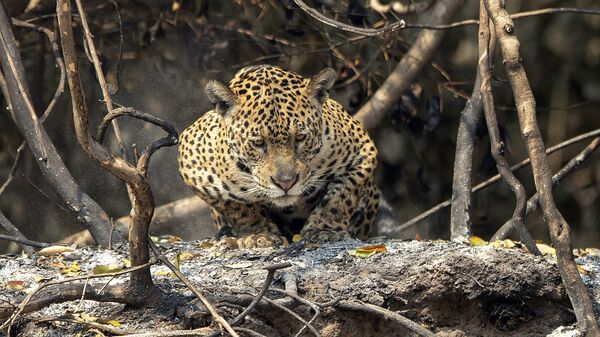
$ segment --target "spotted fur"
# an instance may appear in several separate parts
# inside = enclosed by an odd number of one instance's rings
[[[216,107],[202,116],[181,134],[179,150],[179,170],[184,181],[193,191],[210,205],[215,223],[221,234],[248,238],[249,246],[278,245],[297,233],[309,241],[324,241],[341,239],[348,234],[363,239],[368,236],[378,208],[378,194],[373,181],[377,152],[373,142],[361,124],[347,113],[340,104],[329,98],[327,92],[335,80],[335,73],[329,68],[310,79],[274,66],[262,65],[244,68],[237,73],[228,86],[212,81],[207,85],[206,93]]]

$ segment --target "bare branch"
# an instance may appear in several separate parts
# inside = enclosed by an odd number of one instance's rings
[[[108,124],[112,123],[117,118],[123,116],[127,116],[136,118],[150,123],[160,127],[168,133],[168,136],[155,141],[148,146],[140,156],[136,167],[146,175],[149,159],[154,152],[159,149],[166,146],[171,146],[177,144],[178,140],[177,132],[171,124],[156,117],[146,113],[130,108],[123,107],[112,110],[104,117],[98,128],[96,138],[98,142],[102,143]]]
[[[361,121],[367,129],[373,129],[382,120],[385,115],[393,106],[403,91],[408,87],[415,77],[427,63],[432,54],[438,46],[445,33],[444,31],[428,31],[421,31],[416,40],[409,50],[370,99],[364,104],[356,114],[355,118]],[[462,4],[463,0],[448,0],[446,1],[438,1],[432,10],[430,21],[434,24],[442,24],[448,22]]]
[[[315,19],[329,26],[345,31],[361,35],[368,36],[377,36],[388,33],[400,30],[406,27],[406,23],[404,20],[400,20],[394,23],[379,29],[373,29],[356,27],[351,25],[345,24],[335,20],[329,18],[322,14],[318,11],[308,6],[304,1],[300,0],[293,0],[302,10]]]
[[[348,310],[366,312],[377,316],[381,316],[396,322],[405,328],[419,336],[426,337],[435,337],[435,334],[416,323],[397,313],[369,303],[361,303],[344,300],[338,302],[335,306]]]
[[[95,45],[93,41],[93,37],[90,31],[86,15],[81,0],[75,0],[76,6],[81,19],[82,26],[84,30],[87,48],[89,49],[91,58],[102,93],[103,97],[108,113],[111,113],[113,109],[113,103],[108,88]],[[118,124],[115,120],[112,124],[117,142],[123,156],[126,158],[126,150]]]
[[[515,27],[507,12],[501,7],[500,0],[485,0],[485,7],[495,27],[503,57],[504,68],[511,84],[516,105],[521,129],[521,135],[525,143],[531,162],[535,185],[539,195],[541,208],[544,214],[545,221],[548,225],[553,244],[556,249],[558,266],[564,284],[574,309],[580,331],[585,336],[600,336],[600,330],[593,312],[592,303],[586,287],[582,281],[574,261],[570,237],[570,229],[568,224],[556,207],[552,193],[552,177],[547,158],[545,154],[545,148],[538,125],[536,115],[536,103],[526,74],[522,65],[519,49],[519,42],[515,35]]]
[[[64,65],[64,63],[60,54],[54,33],[48,29],[42,26],[39,26],[13,18],[12,21],[15,26],[18,26],[36,30],[46,35],[52,47],[56,65],[59,69],[60,75],[59,81],[53,97],[47,106],[43,114],[40,118],[40,122],[43,123],[52,111],[58,99],[63,94],[66,80],[66,75]],[[19,165],[22,154],[26,147],[26,141],[23,141],[17,149],[11,169],[7,178],[0,188],[0,197],[13,180]]]
[[[396,234],[426,219],[430,216],[442,210],[451,205],[451,199],[447,199],[413,218],[403,223],[396,228]],[[588,139],[600,136],[600,128],[569,139],[547,149],[545,154],[549,155],[566,147]],[[471,193],[476,193],[501,180],[500,174],[497,174],[492,177],[476,185],[472,188]],[[531,159],[527,158],[509,168],[514,172],[529,165]]]
[[[501,176],[503,181],[508,184],[514,195],[516,202],[512,217],[513,221],[522,241],[531,253],[535,255],[542,255],[535,243],[533,238],[524,225],[526,202],[526,192],[523,186],[510,169],[508,162],[505,156],[505,145],[501,137],[494,106],[491,83],[491,68],[489,46],[491,32],[490,34],[489,17],[482,0],[480,2],[480,21],[478,51],[478,69],[481,79],[481,97],[490,143],[492,156],[495,160],[497,169]]]
[[[158,248],[155,244],[148,239],[149,246],[153,251],[157,259],[167,266],[186,286],[204,305],[208,309],[212,316],[214,320],[220,324],[231,336],[236,337],[240,337],[233,329],[229,323],[220,315],[216,309],[204,295],[203,293],[194,287],[192,283],[177,269],[165,256],[161,254]]]
[[[107,287],[98,285],[92,286],[87,284],[89,279],[109,277],[114,277],[134,272],[148,268],[157,262],[148,263],[117,272],[92,275],[88,275],[52,281],[42,283],[22,300],[16,310],[9,308],[0,307],[0,318],[10,317],[9,319],[0,326],[0,330],[7,328],[9,337],[11,328],[17,318],[22,314],[35,311],[54,303],[60,303],[80,299],[84,295],[86,299],[108,302],[108,301],[128,304],[133,305],[138,305],[144,299],[132,296],[125,286],[121,285],[113,287]],[[86,281],[83,283],[64,285],[66,283],[78,282],[76,281]],[[52,286],[52,291],[42,292],[45,288]],[[35,300],[32,299],[39,294]]]
[[[145,157],[140,159],[141,169],[129,163],[123,157],[111,155],[106,148],[92,137],[88,123],[88,114],[78,69],[78,63],[74,40],[69,0],[58,0],[56,8],[64,58],[67,65],[67,77],[71,94],[74,124],[78,142],[89,157],[97,162],[103,168],[126,183],[130,192],[130,198],[132,202],[132,208],[131,212],[132,224],[129,228],[129,252],[131,261],[134,266],[141,265],[149,261],[149,250],[147,237],[149,227],[154,211],[154,198],[149,184],[147,180],[145,169],[152,152],[163,146],[172,145],[177,142],[176,136],[172,135],[164,139],[155,142],[147,149]],[[133,296],[152,298],[158,295],[149,270],[140,270],[130,274],[130,288]],[[79,0],[77,1],[82,19],[85,15]],[[92,49],[91,37],[88,30],[88,46]],[[167,123],[154,118],[155,122],[166,125]],[[100,69],[98,76],[100,81],[103,76]],[[113,106],[107,106],[110,114]],[[169,130],[177,134],[171,126]],[[111,100],[107,95],[106,99]]]
[[[13,116],[20,131],[26,138],[29,146],[44,177],[56,192],[62,201],[77,217],[84,227],[90,231],[98,244],[107,245],[110,227],[107,214],[86,194],[81,190],[62,161],[55,148],[41,124],[32,105],[23,68],[15,39],[12,33],[11,24],[3,8],[0,12],[0,25],[2,45],[1,52],[2,71],[6,80],[10,102],[13,109]],[[116,235],[114,240],[121,240],[121,236]]]
[[[587,159],[593,154],[600,144],[600,138],[596,138],[583,150],[579,154],[574,157],[552,177],[552,187],[554,188],[570,173],[579,167]],[[490,241],[506,239],[510,235],[513,229],[513,221],[509,220],[494,234]],[[527,201],[526,216],[537,210],[539,203],[538,193],[536,193]]]
[[[32,255],[36,250],[31,247],[40,247],[41,243],[34,242],[27,239],[12,223],[0,210],[0,226],[8,235],[0,235],[0,240],[6,240],[15,242],[20,244],[22,248],[28,255]]]

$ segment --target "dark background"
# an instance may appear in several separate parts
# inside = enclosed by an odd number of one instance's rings
[[[273,63],[311,77],[325,66],[338,70],[339,79],[331,93],[350,113],[355,113],[383,81],[409,47],[418,31],[410,30],[378,38],[362,38],[325,27],[303,13],[290,1],[105,1],[84,1],[96,44],[116,102],[153,114],[169,121],[180,131],[210,108],[203,89],[209,79],[228,81],[236,71],[246,65]],[[477,25],[450,30],[426,67],[373,134],[380,153],[377,180],[394,209],[399,222],[406,221],[450,196],[455,139],[459,115],[472,88],[477,58]],[[555,14],[521,19],[515,23],[523,62],[537,100],[539,118],[546,143],[552,145],[581,133],[600,127],[600,16],[573,14]],[[44,182],[32,157],[27,153],[21,162],[16,178],[0,199],[0,209],[31,239],[50,242],[80,230],[74,217],[60,207],[57,198]],[[44,125],[78,183],[115,218],[129,213],[129,206],[124,185],[87,159],[76,142],[73,128],[68,89]],[[573,173],[556,189],[557,204],[572,227],[574,246],[599,246],[599,195],[600,165],[595,154],[585,165]],[[44,36],[21,28],[15,28],[37,111],[43,111],[54,91],[58,77],[50,47]],[[402,18],[411,23],[428,23],[429,11],[408,15],[379,14],[368,7],[365,0],[335,1],[310,1],[311,6],[342,22],[371,27]],[[474,196],[474,233],[486,238],[511,216],[514,201],[509,188],[499,183]],[[160,150],[153,158],[149,169],[150,179],[158,205],[192,195],[177,174],[175,147]],[[497,54],[493,86],[498,115],[506,141],[510,144],[509,159],[513,163],[525,157],[510,89]],[[79,24],[76,29],[82,75],[94,127],[105,112],[93,70],[83,51],[83,40]],[[22,138],[6,112],[0,115],[0,182],[6,177],[12,164],[14,153]],[[54,29],[54,1],[43,1],[26,11],[27,1],[1,0],[12,15]],[[448,238],[449,213],[447,209],[402,233],[401,238],[413,238],[417,232],[422,239]],[[136,143],[140,148],[163,134],[160,130],[142,122],[120,119],[126,144]],[[549,7],[598,8],[595,0],[573,1],[507,1],[509,13]],[[482,127],[475,160],[474,182],[478,182],[496,173],[485,132]],[[549,241],[539,210],[526,221],[535,238]],[[583,147],[583,142],[549,158],[554,172]],[[478,1],[468,0],[454,21],[478,17]],[[201,238],[211,231],[185,222],[186,239]],[[534,191],[529,169],[516,174],[531,195]],[[115,2],[121,16],[121,27],[118,19]]]

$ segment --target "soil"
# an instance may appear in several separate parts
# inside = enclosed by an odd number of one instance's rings
[[[572,312],[552,256],[534,257],[518,248],[500,249],[487,246],[472,246],[447,242],[395,241],[375,242],[385,245],[386,250],[366,258],[352,255],[348,252],[367,244],[356,239],[310,248],[295,245],[279,249],[226,249],[208,242],[174,243],[161,244],[161,248],[172,260],[179,253],[181,271],[218,306],[223,316],[229,319],[240,313],[262,286],[267,272],[262,268],[280,262],[289,261],[293,266],[277,272],[275,281],[270,289],[289,287],[296,281],[298,295],[314,303],[322,303],[337,299],[374,304],[398,313],[445,337],[476,336],[577,336]],[[119,321],[122,329],[139,332],[197,328],[211,325],[211,319],[203,306],[196,303],[190,291],[163,266],[152,266],[152,272],[156,283],[168,298],[156,308],[136,309],[113,303],[99,303],[86,300],[53,305],[23,316],[16,327],[17,336],[39,337],[72,336],[85,330],[82,325],[55,321],[36,323],[37,319],[61,316],[68,312],[82,313],[107,320]],[[365,312],[330,306],[323,308],[313,324],[323,337],[411,336],[411,332],[392,320]],[[36,286],[40,278],[66,278],[48,262],[48,258],[0,256],[0,288],[4,288],[0,300],[16,304],[24,292]],[[250,328],[267,336],[294,336],[304,325],[286,312],[262,301],[240,326]],[[69,265],[74,261],[81,269],[81,274],[90,273],[95,266],[121,264],[126,257],[122,248],[110,251],[93,248],[83,248],[53,259]],[[600,271],[600,258],[590,254],[578,261],[587,272],[584,278],[596,298],[600,290],[595,280],[595,273]],[[266,296],[283,304],[308,321],[314,312],[306,305],[297,303],[271,289]],[[7,281],[24,281],[24,290],[7,289]],[[112,279],[111,284],[127,281],[126,276]],[[96,279],[91,281],[103,284],[106,280]],[[305,331],[300,336],[310,336],[311,332]]]

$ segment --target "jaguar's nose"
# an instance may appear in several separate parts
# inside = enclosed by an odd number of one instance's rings
[[[273,183],[274,184],[280,188],[285,192],[287,192],[297,183],[298,179],[298,174],[296,173],[292,173],[294,174],[278,174],[273,177],[272,175],[271,179]]]

